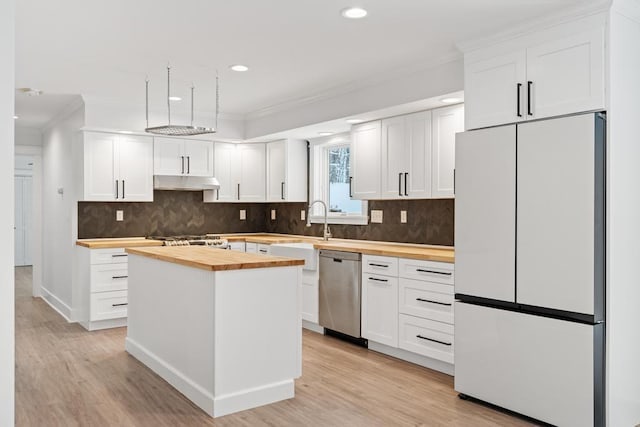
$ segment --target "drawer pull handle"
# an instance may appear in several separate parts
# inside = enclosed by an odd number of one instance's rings
[[[452,272],[444,272],[432,270],[418,269],[420,268],[416,269],[417,272],[426,273],[443,275],[450,276],[452,275]]]
[[[129,255],[127,254],[112,254],[114,255],[110,255],[115,258],[116,257],[126,257]]]
[[[260,249],[259,252],[263,253],[267,253],[267,250],[263,249]]]
[[[450,346],[453,344],[451,343],[450,343],[434,339],[426,337],[420,335],[416,335],[417,338],[433,342],[448,346]]]
[[[125,275],[126,276],[112,276],[112,279],[125,279],[129,277]]]
[[[446,306],[452,306],[452,304],[451,303],[447,303],[431,300],[424,299],[420,298],[416,298],[417,301],[429,303],[441,305]]]
[[[112,307],[126,306],[129,304],[127,303],[121,303],[117,304],[112,304]]]
[[[373,281],[384,282],[388,282],[388,280],[386,279],[382,279],[371,277],[369,277],[369,280]]]
[[[374,263],[369,263],[369,266],[385,268],[389,268],[389,265],[380,264]]]

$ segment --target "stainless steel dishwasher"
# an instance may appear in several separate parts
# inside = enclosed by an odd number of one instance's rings
[[[357,338],[361,338],[361,254],[328,250],[320,250],[319,255],[319,324],[325,328]]]

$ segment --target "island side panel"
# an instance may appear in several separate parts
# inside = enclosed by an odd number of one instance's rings
[[[129,297],[128,330],[126,342],[127,351],[150,368],[209,414],[213,416],[214,354],[213,347],[214,325],[214,276],[213,272],[158,260],[142,256],[129,254]]]
[[[294,397],[294,379],[301,375],[301,320],[299,296],[301,281],[301,266],[223,271],[216,272],[215,301],[215,373],[215,416],[221,415]]]

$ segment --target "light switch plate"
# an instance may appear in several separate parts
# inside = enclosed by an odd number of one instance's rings
[[[371,223],[382,223],[383,221],[383,211],[381,210],[371,210]]]
[[[276,211],[277,210],[273,209],[271,211],[271,220],[275,220],[276,218]]]
[[[246,220],[246,210],[242,209],[241,211],[240,209],[240,220]]]
[[[301,210],[300,215],[300,219],[303,221],[307,220],[306,219],[306,212],[305,210]]]
[[[407,211],[402,209],[400,217],[400,222],[403,223],[407,223]]]
[[[123,221],[124,219],[123,210],[116,210],[116,221]]]

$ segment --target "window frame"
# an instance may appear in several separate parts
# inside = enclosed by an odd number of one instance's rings
[[[310,191],[311,201],[319,199],[327,203],[329,199],[329,149],[339,147],[350,146],[350,133],[346,133],[334,135],[328,137],[318,138],[310,141],[311,145],[311,160],[310,165],[312,170],[310,175],[311,179]],[[328,212],[326,221],[330,224],[367,225],[369,221],[368,210],[368,202],[362,199],[360,213],[344,213]],[[323,207],[319,204],[315,204],[310,212],[310,223],[324,223],[324,218]]]

